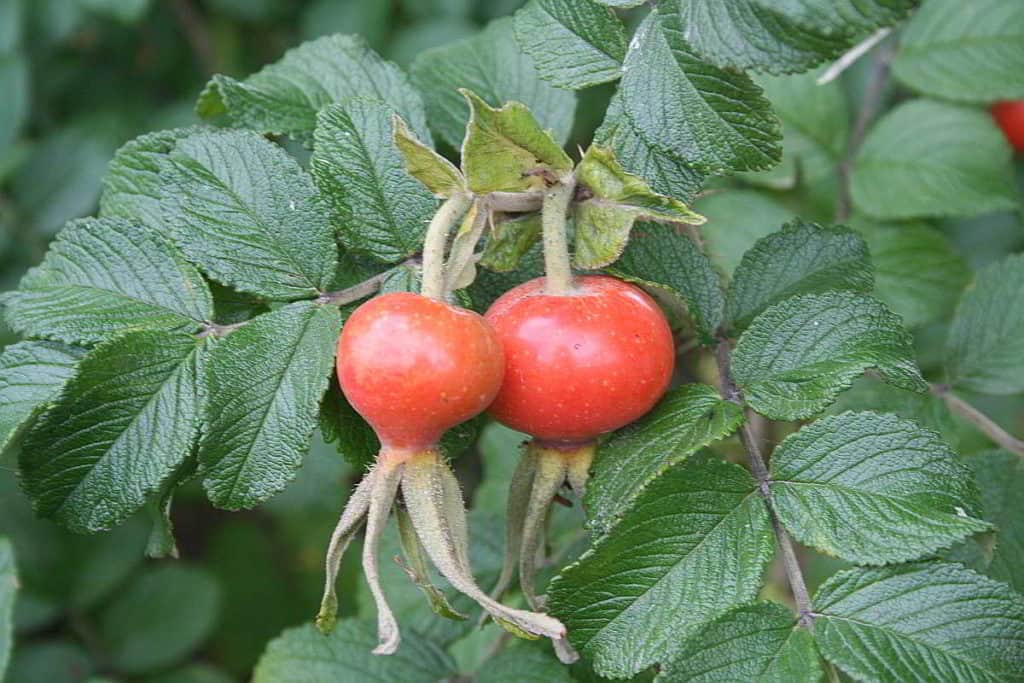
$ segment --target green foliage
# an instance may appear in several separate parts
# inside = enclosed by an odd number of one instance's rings
[[[1024,464],[1017,455],[1002,451],[990,451],[970,457],[967,462],[974,472],[981,494],[981,508],[984,512],[985,519],[992,523],[997,530],[996,547],[993,555],[987,564],[986,574],[1011,586],[1020,594],[1024,585],[1024,527],[1021,523],[1021,512],[1017,503],[1017,494],[1024,479]]]
[[[18,585],[14,553],[9,539],[0,537],[0,680],[2,680],[9,662],[13,636],[12,637],[13,627],[12,620]]]
[[[0,453],[15,441],[20,431],[32,421],[60,391],[71,376],[78,361],[84,353],[80,349],[51,342],[23,342],[7,347],[0,357]]]

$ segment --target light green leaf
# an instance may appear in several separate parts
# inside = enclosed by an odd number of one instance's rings
[[[178,142],[160,176],[167,185],[164,221],[173,227],[173,236],[186,255],[215,279],[233,288],[274,299],[287,300],[312,296],[323,290],[333,277],[337,262],[337,249],[326,214],[326,207],[311,179],[285,151],[252,131],[201,132]]]
[[[386,104],[367,100],[351,100],[344,104],[329,105],[320,112],[314,138],[314,151],[311,161],[312,173],[323,196],[332,208],[333,219],[342,242],[350,250],[366,253],[386,262],[397,262],[418,251],[421,246],[426,226],[434,212],[436,203],[429,191],[405,171],[400,154],[392,141],[393,134],[392,111]]]
[[[792,420],[807,418],[823,410],[866,369],[874,368],[889,382],[902,388],[923,391],[927,388],[916,365],[911,337],[901,326],[898,318],[876,300],[853,292],[837,291],[793,297],[769,308],[756,318],[740,338],[732,357],[733,375],[751,407],[771,419]]]
[[[539,214],[529,214],[510,220],[501,221],[495,224],[490,232],[479,262],[484,267],[494,271],[505,272],[515,270],[521,260],[541,238],[542,226]]]
[[[960,294],[969,279],[969,272],[962,258],[940,231],[921,223],[890,224],[865,221],[853,221],[854,226],[867,243],[875,273],[875,295],[901,317],[908,328],[918,327],[946,317],[951,313]]]
[[[515,36],[523,50],[533,58],[540,77],[561,88],[580,89],[618,79],[621,73],[621,65],[626,53],[626,34],[624,26],[613,12],[591,0],[531,0],[526,6],[517,12],[514,18]]]
[[[778,518],[798,541],[830,555],[861,564],[884,564],[918,559],[949,547],[971,535],[989,530],[991,525],[981,520],[978,490],[969,470],[936,433],[895,415],[870,412],[848,412],[818,420],[786,438],[777,448],[771,460],[771,496]]]
[[[520,643],[500,650],[493,657],[486,659],[474,677],[475,683],[574,683],[575,679],[570,674],[569,670],[553,656],[537,646]]]
[[[591,196],[575,205],[575,264],[581,269],[598,269],[618,259],[624,249],[635,220],[643,218],[667,222],[698,225],[704,222],[703,217],[690,210],[683,202],[654,192],[643,179],[624,170],[609,149],[592,144],[575,170],[577,181]]]
[[[1010,168],[1011,149],[989,114],[981,110],[923,100],[911,100],[888,112],[870,131],[855,161],[851,181],[851,191],[854,205],[865,213],[882,219],[898,219],[934,216],[967,216],[1020,208]]]
[[[683,639],[732,606],[755,598],[774,545],[767,510],[749,473],[741,467],[712,458],[692,458],[649,483],[609,535],[602,537],[580,560],[566,568],[549,584],[548,609],[566,625],[570,640],[583,657],[592,660],[595,671],[605,677],[627,677],[657,663],[673,660]]]
[[[654,479],[708,445],[731,434],[743,421],[742,409],[734,403],[722,400],[717,391],[703,384],[691,383],[670,391],[652,411],[637,421],[613,434],[609,440],[601,444],[591,468],[585,501],[589,526],[603,534],[608,532],[623,514],[627,513],[634,501]]]
[[[980,270],[960,300],[947,340],[946,355],[946,368],[949,381],[959,387],[990,394],[1011,394],[1024,391],[1024,365],[1020,362],[1024,354],[1024,255],[1017,254],[1009,256]]]
[[[208,422],[199,451],[205,488],[212,502],[219,507],[235,510],[254,506],[281,490],[294,477],[308,448],[317,420],[320,401],[328,385],[328,377],[333,367],[334,350],[341,324],[339,311],[335,307],[299,302],[261,316],[231,334],[216,346],[207,364],[206,379],[210,389],[206,418]]]
[[[413,81],[424,95],[431,123],[444,142],[457,149],[462,143],[469,114],[467,103],[459,93],[460,88],[470,89],[491,106],[499,107],[511,101],[524,103],[543,128],[552,130],[555,139],[560,145],[567,140],[572,125],[575,106],[575,94],[551,86],[541,80],[532,59],[519,49],[513,34],[513,19],[506,18],[493,21],[477,35],[426,51],[417,57],[411,68]]]
[[[987,104],[994,101],[1024,98],[1024,49],[1024,4],[999,0],[928,0],[913,17],[900,37],[900,47],[892,66],[893,74],[908,87],[928,95],[951,100]]]
[[[760,89],[742,72],[724,71],[697,58],[684,38],[688,30],[681,25],[677,14],[662,15],[653,11],[636,31],[625,61],[621,89],[625,113],[643,138],[654,146],[705,172],[760,170],[773,166],[781,159],[781,127]]]
[[[720,280],[708,259],[688,236],[680,234],[671,226],[653,223],[640,223],[622,256],[609,270],[614,275],[643,286],[660,300],[681,298],[695,327],[703,342],[712,343],[722,317],[723,299]]]
[[[71,343],[91,344],[125,332],[148,329],[193,331],[212,316],[212,302],[208,288],[200,275],[168,240],[153,231],[120,218],[81,219],[70,223],[51,246],[41,265],[30,270],[21,280],[18,291],[2,295],[8,326],[23,334]]]
[[[59,393],[74,371],[76,365],[84,353],[82,349],[51,342],[26,341],[6,347],[0,357],[0,453],[17,439],[18,435]]]
[[[462,164],[470,190],[480,194],[496,191],[514,192],[541,189],[545,186],[543,179],[531,171],[547,170],[559,177],[572,170],[573,162],[548,131],[542,129],[526,105],[519,102],[509,102],[497,109],[490,106],[476,94],[466,89],[459,90],[470,105],[470,117],[462,147]]]
[[[218,620],[220,607],[220,589],[213,577],[204,570],[177,563],[157,565],[138,575],[118,593],[115,599],[100,615],[99,629],[117,671],[135,675],[164,668],[183,660],[209,636]]]
[[[1020,492],[1024,486],[1024,460],[1018,455],[1003,451],[989,451],[966,458],[966,462],[973,469],[981,495],[981,503],[985,519],[995,525],[997,532],[995,551],[985,573],[996,579],[1007,582],[1018,592],[1024,591],[1024,512],[1020,500]]]
[[[215,75],[200,96],[196,108],[201,117],[209,119],[225,118],[231,126],[253,129],[262,133],[287,134],[309,142],[315,127],[317,113],[326,105],[360,97],[368,97],[384,101],[403,117],[423,140],[430,141],[422,100],[405,75],[395,64],[382,60],[359,36],[331,35],[304,43],[290,50],[279,60],[241,82],[224,75]]]
[[[769,0],[660,0],[657,8],[663,13],[675,12],[695,52],[708,61],[720,67],[738,70],[747,69],[772,73],[791,73],[804,71],[843,52],[868,30],[895,23],[906,16],[921,0],[809,0],[793,3],[780,3]]]
[[[402,647],[392,656],[384,657],[373,655],[370,651],[378,644],[374,629],[368,622],[342,621],[330,635],[324,636],[310,624],[286,630],[276,639],[270,642],[255,669],[252,683],[311,683],[315,681],[337,681],[341,683],[436,683],[455,674],[455,665],[447,653],[429,641],[408,630],[403,633]]]
[[[955,564],[921,563],[874,569],[853,569],[836,574],[820,588],[813,601],[818,617],[815,624],[815,638],[822,655],[858,680],[897,683],[953,681],[965,683],[998,683],[1019,678],[1024,666],[1024,599],[1004,585]]]
[[[419,140],[396,113],[392,118],[392,141],[399,153],[405,170],[427,188],[437,198],[447,198],[459,193],[467,191],[465,179],[460,170],[449,161]]]
[[[54,519],[75,532],[92,532],[108,529],[124,520],[144,503],[192,452],[198,435],[200,404],[203,392],[197,372],[197,356],[206,348],[190,335],[157,331],[141,331],[120,336],[95,348],[82,360],[53,407],[46,411],[26,435],[19,462],[23,483],[39,516]]]
[[[761,238],[773,233],[781,225],[795,219],[795,214],[766,193],[749,190],[728,190],[711,194],[698,200],[694,208],[707,217],[707,223],[700,228],[707,252],[711,260],[727,277],[731,276],[741,261],[744,254]]]
[[[811,631],[797,626],[795,617],[790,610],[776,603],[757,603],[737,607],[726,613],[686,640],[680,647],[681,656],[664,666],[655,683],[732,683],[739,681],[762,683],[818,683],[823,673]]]
[[[745,254],[734,274],[726,302],[725,317],[733,328],[741,329],[766,308],[792,296],[834,290],[847,290],[869,293],[873,286],[872,267],[866,243],[855,232],[842,227],[826,227],[796,218],[778,231],[759,240]]]
[[[15,599],[19,585],[17,576],[13,546],[7,538],[0,537],[0,680],[4,680],[5,673],[13,644],[13,618]]]

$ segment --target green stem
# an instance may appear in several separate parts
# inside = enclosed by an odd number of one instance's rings
[[[575,190],[575,179],[570,177],[553,186],[545,193],[542,208],[542,222],[546,283],[545,292],[552,295],[563,295],[573,290],[573,282],[566,231],[566,215]]]
[[[421,295],[442,301],[444,296],[444,271],[445,251],[451,229],[469,207],[472,201],[472,196],[468,194],[457,194],[446,200],[441,206],[431,221],[426,234],[423,251],[423,281]]]

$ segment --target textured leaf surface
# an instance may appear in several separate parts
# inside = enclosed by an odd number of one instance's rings
[[[851,292],[829,292],[790,298],[768,309],[756,318],[740,338],[732,357],[733,376],[753,409],[773,419],[795,420],[809,417],[825,408],[866,369],[875,368],[888,382],[903,388],[923,391],[926,386],[915,363],[911,337],[901,326],[898,318],[876,300]]]
[[[203,393],[197,373],[198,356],[204,348],[189,335],[152,331],[142,331],[120,336],[96,348],[83,359],[54,406],[42,415],[26,436],[19,462],[23,483],[39,515],[56,520],[76,532],[94,532],[115,526],[140,507],[191,453],[198,435],[200,402]]]
[[[515,35],[522,49],[533,58],[540,76],[559,88],[580,89],[618,79],[626,50],[626,35],[624,26],[613,12],[591,0],[531,0],[514,18]]]
[[[726,304],[725,316],[733,327],[743,328],[764,309],[791,296],[835,290],[870,292],[873,286],[872,267],[867,245],[857,234],[847,229],[826,227],[797,219],[776,232],[758,241],[744,256],[734,274]]]
[[[736,681],[755,681],[759,683],[818,683],[823,673],[811,632],[805,628],[797,628],[795,616],[789,609],[775,603],[757,603],[734,608],[679,645],[680,656],[664,667],[655,683],[732,683]]]
[[[194,330],[212,315],[212,301],[207,286],[200,275],[165,238],[141,226],[116,218],[78,220],[70,223],[51,246],[43,262],[23,276],[18,291],[3,295],[8,325],[22,334],[72,343],[95,343],[119,333],[145,329]]]
[[[319,683],[323,681],[337,681],[341,683],[436,683],[455,674],[455,664],[443,650],[412,632],[404,632],[402,646],[393,656],[383,657],[370,654],[377,643],[377,638],[372,625],[367,622],[343,621],[330,635],[324,636],[310,624],[286,630],[276,639],[270,642],[256,667],[253,679],[253,683]]]
[[[696,458],[671,469],[650,483],[608,536],[603,537],[579,561],[563,570],[549,586],[549,610],[566,624],[571,642],[584,657],[592,660],[596,673],[608,677],[627,677],[655,663],[672,660],[682,638],[737,603],[749,601],[757,594],[763,572],[774,550],[767,510],[749,474],[742,467],[710,458]]]
[[[400,261],[419,250],[426,227],[437,204],[428,189],[407,173],[393,139],[392,111],[386,104],[365,100],[353,100],[345,104],[329,106],[321,111],[315,135],[311,169],[320,191],[332,208],[333,219],[342,242],[348,249],[366,253],[386,262]]]
[[[945,99],[987,104],[996,100],[1024,98],[1024,4],[999,0],[974,0],[968,3],[957,0],[928,0],[915,14],[900,37],[900,49],[892,65],[894,75],[907,86],[926,94]]]
[[[861,564],[881,564],[919,559],[991,527],[980,518],[979,494],[968,469],[936,433],[895,415],[870,412],[850,412],[820,419],[783,440],[771,459],[773,505],[780,520],[798,541],[825,553]]]
[[[705,342],[710,343],[722,318],[723,298],[719,278],[709,260],[687,236],[679,234],[672,226],[653,223],[640,223],[634,230],[633,236],[619,260],[609,270],[614,274],[627,280],[641,284],[660,299],[664,298],[665,293],[682,298],[695,327]]]
[[[309,140],[315,127],[317,112],[326,105],[358,97],[368,97],[386,102],[403,117],[422,139],[430,141],[422,100],[404,73],[394,64],[384,61],[357,36],[330,35],[305,43],[286,52],[282,58],[241,82],[223,75],[215,75],[200,97],[196,109],[201,117],[211,119],[225,117],[231,126],[248,128],[264,133],[287,134]]]
[[[0,680],[4,680],[4,676],[10,656],[13,643],[13,616],[15,599],[19,584],[16,571],[13,547],[8,538],[0,537]]]
[[[994,578],[1008,583],[1018,592],[1024,591],[1024,510],[1020,503],[1020,492],[1024,486],[1024,461],[1019,456],[1003,451],[989,451],[965,459],[974,472],[981,494],[982,507],[986,519],[996,526],[997,532],[995,552],[986,572]]]
[[[876,569],[853,569],[836,574],[820,588],[812,603],[820,615],[815,624],[815,637],[822,655],[858,680],[896,683],[946,681],[969,683],[994,683],[1018,679],[1024,667],[1024,599],[1004,585],[955,564],[923,563]]]
[[[1020,363],[1024,355],[1024,255],[1012,255],[979,271],[972,286],[966,290],[960,302],[947,339],[946,366],[949,379],[955,385],[985,393],[998,394],[1010,394],[1024,391],[1024,364]]]
[[[317,422],[320,401],[327,387],[341,321],[337,308],[301,301],[260,317],[230,335],[217,345],[208,363],[206,377],[211,397],[207,407],[208,427],[204,433],[199,453],[206,490],[212,502],[222,508],[237,509],[252,507],[284,488],[299,468]]]
[[[1015,210],[1019,205],[1009,166],[1011,149],[988,113],[981,110],[923,100],[913,100],[891,110],[871,129],[855,161],[851,182],[851,192],[855,207],[875,217],[896,219],[933,216],[968,216],[1003,210]]]
[[[616,433],[599,447],[590,473],[585,502],[589,526],[606,533],[630,507],[634,500],[652,480],[706,446],[732,433],[743,420],[742,409],[735,404],[721,399],[717,391],[703,384],[692,383],[673,390],[647,415]]]
[[[25,428],[36,414],[45,408],[48,403],[55,398],[73,373],[77,363],[83,355],[83,350],[57,343],[27,341],[6,347],[0,357],[0,454],[10,444],[14,442],[20,431]]]
[[[165,221],[174,227],[174,238],[187,256],[215,279],[234,288],[273,299],[292,299],[310,296],[322,291],[333,277],[337,262],[337,250],[322,200],[311,179],[284,150],[251,131],[220,131],[200,133],[179,141],[161,175],[168,186]]]
[[[466,191],[465,180],[460,170],[444,157],[418,139],[398,115],[392,115],[393,130],[392,141],[399,153],[405,170],[438,198],[447,198],[457,193]]]
[[[525,104],[543,128],[552,130],[557,142],[563,143],[567,140],[572,124],[575,107],[575,97],[573,93],[555,88],[540,79],[532,59],[520,49],[513,35],[513,19],[507,18],[493,21],[477,35],[421,53],[411,67],[413,81],[424,95],[432,126],[446,143],[457,149],[461,146],[470,109],[457,89],[464,88],[471,90],[493,107],[500,107],[511,100]]]
[[[920,0],[809,0],[781,3],[770,0],[660,0],[658,8],[662,13],[677,12],[682,26],[695,51],[705,59],[721,67],[781,73],[800,72],[841,53],[867,30],[894,23],[906,16]]]
[[[686,31],[676,14],[661,15],[654,10],[636,31],[625,61],[621,88],[624,110],[638,131],[649,143],[703,171],[760,170],[774,165],[781,159],[780,126],[760,88],[742,73],[718,69],[695,56],[685,39]]]

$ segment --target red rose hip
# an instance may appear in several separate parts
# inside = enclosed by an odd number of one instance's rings
[[[991,110],[995,120],[1012,146],[1019,152],[1024,152],[1024,100],[1015,100],[998,102],[992,106]]]

